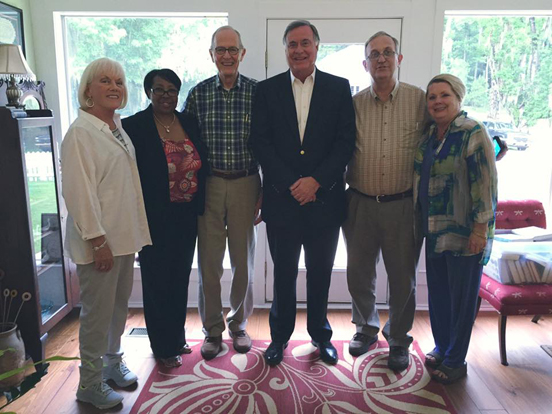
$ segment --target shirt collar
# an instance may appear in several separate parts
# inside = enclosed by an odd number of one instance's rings
[[[398,91],[400,82],[397,80],[396,79],[395,85],[390,95],[390,98],[391,102],[395,98]],[[376,93],[373,87],[371,85],[369,91],[370,89],[371,96],[375,99],[379,100],[379,98]]]
[[[87,112],[80,108],[79,109],[79,117],[80,117],[86,120],[90,123],[96,128],[101,131],[105,128],[110,131],[109,125],[95,116]],[[120,127],[120,116],[117,112],[114,115],[114,121],[117,127]]]
[[[313,83],[314,84],[316,72],[316,66],[313,71],[307,78],[312,77]],[[290,75],[291,81],[292,87],[296,78],[297,79],[293,74],[291,70],[290,71]],[[299,81],[300,83],[300,80]]]
[[[216,87],[219,89],[224,89],[224,87],[220,79],[220,77],[218,73],[215,75],[216,81]],[[238,90],[241,86],[241,75],[238,73],[237,77],[236,82],[232,88],[230,89],[238,88]]]

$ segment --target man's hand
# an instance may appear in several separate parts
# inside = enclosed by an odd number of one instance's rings
[[[255,206],[254,221],[254,225],[256,225],[262,222],[262,217],[261,212],[263,196],[262,190],[261,190],[260,194]]]
[[[312,177],[303,177],[298,180],[293,184],[289,188],[293,197],[299,202],[301,206],[316,200],[316,193],[320,187],[320,184]]]

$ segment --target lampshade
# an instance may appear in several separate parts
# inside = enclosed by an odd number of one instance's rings
[[[37,78],[28,65],[24,57],[20,46],[11,44],[0,44],[0,74],[19,75],[19,76],[34,80]]]

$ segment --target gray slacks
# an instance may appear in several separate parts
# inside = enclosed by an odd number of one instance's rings
[[[349,190],[347,194],[348,204],[348,217],[343,227],[348,256],[347,269],[348,288],[352,298],[352,321],[356,326],[357,332],[372,336],[377,336],[380,326],[375,294],[376,282],[376,267],[381,251],[388,276],[389,290],[389,318],[382,332],[390,346],[408,347],[413,339],[408,333],[412,328],[415,311],[416,271],[421,245],[415,238],[413,222],[414,218],[412,197],[390,202],[381,203]]]
[[[89,386],[102,381],[102,365],[113,365],[122,360],[121,337],[124,332],[128,309],[128,301],[132,291],[134,254],[114,257],[114,267],[108,272],[100,272],[94,269],[94,263],[83,265],[77,265],[77,274],[79,278],[81,305],[79,339],[81,363],[80,368],[80,386]]]
[[[253,311],[253,291],[254,261],[256,241],[256,230],[254,224],[255,205],[260,194],[261,187],[259,174],[236,179],[227,179],[211,176],[207,178],[206,190],[205,213],[198,218],[199,303],[199,310],[203,325],[203,330],[206,336],[219,336],[225,329],[221,293],[221,279],[223,275],[223,262],[227,240],[232,270],[232,279],[230,291],[230,310],[226,317],[229,330],[234,332],[246,329],[247,319]]]

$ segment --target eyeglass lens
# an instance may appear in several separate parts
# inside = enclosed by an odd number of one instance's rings
[[[376,51],[373,52],[367,57],[371,60],[375,60],[379,59],[379,57],[383,55],[386,59],[394,56],[396,52],[395,52],[391,50],[386,50],[382,52],[384,53],[380,53]]]
[[[163,90],[165,89],[159,88],[155,88],[151,90],[155,95],[159,96],[163,96],[166,94],[171,97],[175,97],[178,95],[179,91],[175,89]]]
[[[227,50],[230,55],[237,55],[239,51],[239,48],[235,47],[231,47],[227,48],[223,47],[216,47],[215,50],[216,54],[219,55],[224,55],[226,52]]]

